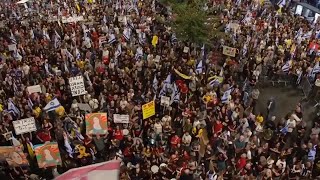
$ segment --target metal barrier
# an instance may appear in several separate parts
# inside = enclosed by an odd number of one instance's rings
[[[306,99],[307,98],[309,97],[311,92],[312,92],[312,85],[308,78],[305,76],[303,77],[302,78],[300,83],[299,86],[303,92]]]

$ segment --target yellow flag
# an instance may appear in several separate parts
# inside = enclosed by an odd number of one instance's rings
[[[158,41],[158,36],[154,35],[152,41],[152,45],[155,47],[157,45]]]
[[[186,76],[188,75],[183,74],[176,69],[174,69],[175,73],[179,76],[184,79],[191,79],[191,76]]]
[[[93,0],[88,0],[88,3],[91,4],[92,4]]]
[[[77,2],[76,7],[78,12],[80,12],[80,7],[78,3]]]

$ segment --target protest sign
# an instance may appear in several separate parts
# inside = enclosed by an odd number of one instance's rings
[[[12,44],[8,45],[8,50],[11,51],[16,51],[16,44]]]
[[[165,96],[161,96],[161,101],[160,102],[161,106],[163,106],[168,107],[170,104],[170,97]]]
[[[48,142],[48,143],[37,145],[34,146],[34,149],[35,153],[39,168],[45,168],[54,166],[61,165],[61,158],[58,146],[59,145],[55,142]]]
[[[107,132],[107,114],[105,113],[89,113],[91,114],[86,114],[85,118],[86,128],[86,133],[90,135],[93,134],[106,134]]]
[[[38,92],[42,93],[41,86],[39,85],[35,85],[33,86],[29,86],[28,85],[27,90],[29,94],[35,93],[39,93]]]
[[[235,57],[236,53],[236,50],[238,49],[226,46],[223,46],[223,54],[228,56]]]
[[[21,147],[7,146],[1,146],[0,149],[0,160],[5,161],[10,165],[8,166],[15,167],[24,165],[28,165],[28,160],[27,160],[25,155],[22,150]]]
[[[115,114],[113,116],[114,123],[129,123],[129,115],[125,115]]]
[[[37,130],[34,117],[30,117],[30,118],[23,119],[14,121],[12,121],[16,134],[17,135],[26,133],[35,131]]]
[[[143,105],[142,104],[143,119],[146,119],[155,115],[155,103],[156,102],[152,101],[148,103],[147,103]]]
[[[82,76],[78,76],[70,78],[69,77],[69,82],[72,95],[73,96],[77,96],[86,94],[85,88],[84,81]]]

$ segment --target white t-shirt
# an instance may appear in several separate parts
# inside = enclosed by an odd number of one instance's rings
[[[296,121],[294,120],[289,119],[287,120],[288,132],[290,132],[291,133],[296,126]]]
[[[190,145],[192,138],[189,133],[187,136],[185,133],[182,138],[182,142],[186,144],[186,145]]]
[[[154,129],[157,134],[162,133],[162,125],[159,123],[155,123],[154,125]]]

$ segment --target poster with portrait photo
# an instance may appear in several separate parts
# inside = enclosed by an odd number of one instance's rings
[[[35,153],[39,168],[43,168],[50,167],[54,166],[61,165],[61,159],[60,152],[58,146],[59,145],[55,142],[49,142],[47,143],[34,146]]]
[[[89,113],[91,114],[86,114],[85,118],[86,128],[86,132],[88,135],[97,134],[106,134],[107,132],[107,114],[105,113]]]
[[[27,165],[29,164],[27,159],[21,148],[22,147],[7,146],[4,146],[0,147],[0,161],[7,161],[8,165],[12,167],[16,167],[20,166]]]

